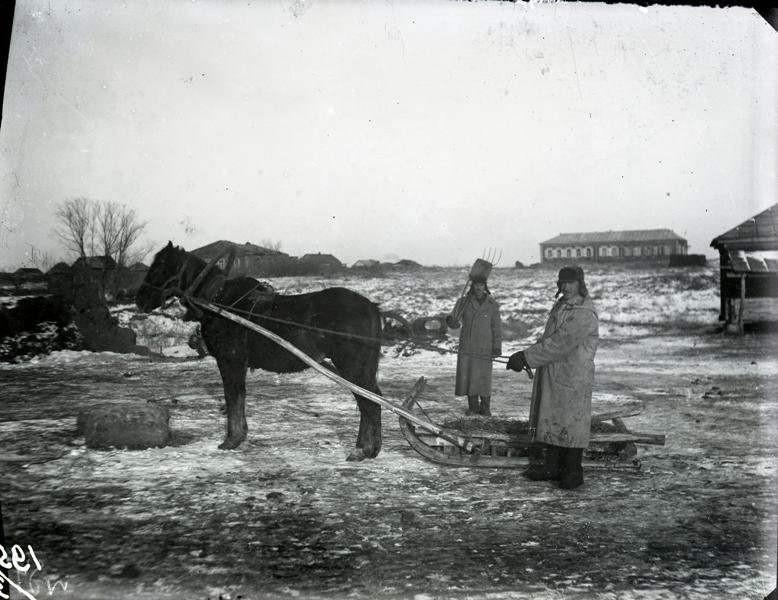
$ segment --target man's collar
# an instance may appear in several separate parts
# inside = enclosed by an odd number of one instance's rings
[[[584,297],[580,295],[575,295],[572,299],[568,300],[562,300],[563,303],[569,306],[575,306],[580,305],[584,302]]]

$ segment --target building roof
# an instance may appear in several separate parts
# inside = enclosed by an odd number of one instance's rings
[[[109,256],[91,256],[89,257],[79,257],[72,265],[73,268],[85,266],[90,268],[103,270],[103,269],[107,270],[116,269],[117,264],[113,258]]]
[[[651,229],[647,230],[610,231],[600,232],[563,233],[540,244],[574,244],[597,243],[621,243],[644,242],[667,241],[679,241],[686,242],[686,240],[671,230],[667,229]]]
[[[720,249],[724,248],[728,250],[773,250],[778,249],[778,204],[776,204],[713,239],[710,244],[712,248]]]
[[[258,256],[283,255],[286,253],[253,244],[247,242],[243,244],[239,244],[225,240],[219,240],[210,244],[203,246],[192,251],[193,254],[201,258],[210,258],[218,254],[234,249],[236,257],[251,256]]]
[[[381,263],[377,260],[373,259],[360,259],[355,262],[352,266],[352,268],[367,267],[376,267]]]
[[[26,267],[18,268],[14,273],[18,275],[33,275],[44,274],[38,268]]]
[[[50,268],[47,272],[47,274],[65,273],[70,272],[71,268],[67,263],[63,262],[59,262]]]
[[[412,260],[408,259],[403,259],[396,262],[395,265],[400,267],[411,268],[415,268],[420,267],[422,266],[418,263]]]
[[[303,255],[300,260],[304,262],[312,263],[322,265],[327,265],[342,266],[342,262],[331,254],[313,253]]]

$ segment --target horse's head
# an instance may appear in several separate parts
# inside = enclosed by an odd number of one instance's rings
[[[174,246],[170,241],[164,248],[157,253],[136,295],[136,304],[143,312],[150,312],[163,304],[172,294],[173,289],[177,284],[178,275],[186,258],[186,252],[182,249]]]

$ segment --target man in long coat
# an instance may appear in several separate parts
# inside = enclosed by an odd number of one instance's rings
[[[594,359],[598,342],[598,317],[585,285],[583,269],[573,266],[563,268],[559,271],[557,296],[562,295],[551,310],[543,335],[537,343],[511,356],[507,368],[520,371],[525,367],[537,368],[533,386],[530,414],[530,431],[533,441],[545,445],[543,462],[532,461],[525,475],[532,480],[558,479],[560,488],[571,489],[583,484],[582,460],[583,450],[588,446],[590,432],[592,388],[594,377]]]
[[[501,325],[499,305],[492,297],[486,284],[486,278],[475,274],[471,279],[470,289],[466,295],[458,300],[453,311],[446,320],[450,328],[459,328],[461,319],[462,330],[460,334],[456,376],[455,396],[467,396],[468,402],[467,415],[491,416],[490,407],[492,380],[492,357],[501,356]]]

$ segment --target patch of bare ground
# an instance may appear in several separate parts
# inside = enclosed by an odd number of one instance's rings
[[[400,436],[395,416],[384,412],[384,448],[378,459],[355,464],[344,461],[355,441],[359,415],[350,396],[315,374],[277,376],[256,372],[249,377],[249,438],[237,451],[217,451],[224,429],[218,373],[213,360],[168,362],[106,354],[0,370],[0,398],[5,416],[0,431],[3,465],[2,505],[7,542],[33,546],[44,565],[39,577],[67,583],[57,598],[393,598],[762,598],[775,586],[778,382],[774,340],[765,336],[702,336],[604,343],[598,355],[595,411],[639,400],[644,412],[627,420],[635,430],[666,434],[665,446],[640,446],[641,471],[588,470],[584,487],[566,493],[550,483],[527,481],[515,470],[450,468],[423,461]],[[75,418],[80,408],[108,400],[159,401],[171,406],[176,445],[137,452],[87,450],[75,433]],[[436,422],[458,418],[465,406],[451,395],[453,367],[446,357],[395,357],[388,353],[382,364],[382,389],[389,398],[401,399],[421,373],[430,381],[421,403]],[[507,419],[526,419],[530,383],[516,374],[496,369],[493,413]]]

